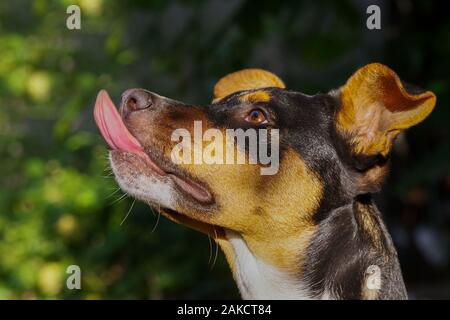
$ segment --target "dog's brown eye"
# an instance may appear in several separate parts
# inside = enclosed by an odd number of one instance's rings
[[[260,109],[254,109],[250,111],[244,120],[252,124],[264,124],[268,122],[264,112]]]

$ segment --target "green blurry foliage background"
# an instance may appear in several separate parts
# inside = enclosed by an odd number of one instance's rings
[[[136,202],[125,222],[121,223],[132,204],[132,199],[125,197],[109,174],[106,158],[107,149],[93,123],[92,110],[96,94],[102,88],[108,89],[115,101],[119,101],[121,92],[131,87],[143,87],[163,95],[190,103],[207,104],[211,99],[213,85],[223,74],[247,67],[262,67],[279,74],[290,88],[311,94],[340,86],[359,66],[376,61],[388,64],[405,80],[435,92],[439,98],[437,108],[426,121],[399,138],[392,160],[392,173],[378,200],[398,247],[407,285],[413,297],[450,297],[449,249],[450,210],[449,133],[450,9],[446,1],[258,1],[234,0],[192,1],[9,0],[0,2],[0,298],[84,298],[231,298],[239,296],[221,252],[214,265],[215,247],[210,245],[207,237],[162,219],[158,222],[156,211]],[[370,31],[365,26],[367,5],[378,3],[382,10],[382,30]],[[67,265],[78,264],[82,271],[82,290],[68,290],[65,285]],[[71,3],[81,6],[82,30],[66,29],[66,9]]]

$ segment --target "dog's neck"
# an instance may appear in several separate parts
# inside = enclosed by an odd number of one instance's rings
[[[243,299],[310,299],[309,294],[300,280],[296,280],[293,276],[276,268],[261,260],[252,253],[245,241],[239,234],[227,230],[226,236],[232,248],[234,256],[233,259],[233,274]]]
[[[396,253],[389,235],[374,204],[370,201],[356,200],[352,203],[334,210],[319,224],[311,239],[306,252],[298,252],[304,262],[302,266],[299,265],[297,274],[279,269],[255,256],[243,238],[238,234],[230,231],[226,232],[227,241],[232,250],[226,250],[228,261],[232,260],[232,269],[235,280],[244,299],[357,299],[406,298],[406,294]],[[379,274],[372,275],[373,269],[378,270]],[[375,280],[373,287],[370,282]]]

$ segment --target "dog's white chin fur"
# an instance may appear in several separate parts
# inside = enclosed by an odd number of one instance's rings
[[[177,195],[177,193],[174,187],[174,182],[167,176],[161,176],[154,174],[146,174],[133,169],[129,164],[123,163],[118,163],[114,159],[110,151],[109,157],[111,168],[121,189],[128,194],[142,201],[153,204],[157,204],[167,208],[175,210]]]

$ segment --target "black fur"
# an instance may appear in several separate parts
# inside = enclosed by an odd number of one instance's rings
[[[256,105],[264,110],[272,120],[267,126],[280,129],[280,157],[283,157],[283,149],[290,147],[296,150],[311,169],[320,177],[323,184],[323,197],[314,217],[317,230],[307,251],[304,265],[300,266],[302,280],[307,283],[317,298],[328,291],[334,298],[349,299],[364,299],[365,272],[370,265],[377,265],[381,270],[382,289],[373,298],[384,299],[407,299],[396,251],[389,235],[382,221],[381,215],[372,201],[370,194],[359,194],[354,185],[354,177],[377,165],[384,165],[388,159],[379,155],[369,156],[357,156],[352,154],[348,139],[337,132],[335,125],[335,116],[340,106],[338,97],[334,94],[320,94],[309,96],[297,92],[268,87],[272,99],[267,103],[260,103]],[[218,126],[233,128],[247,128],[248,124],[239,121],[234,115],[241,108],[254,109],[255,105],[244,106],[239,100],[239,96],[252,90],[236,93],[208,107],[209,118]],[[373,232],[379,235],[379,243],[375,243],[373,237],[364,227],[363,220],[368,218],[373,222]]]

